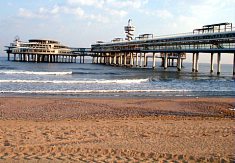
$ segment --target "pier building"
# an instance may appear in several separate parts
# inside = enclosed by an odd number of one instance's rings
[[[153,36],[153,34],[143,34],[138,36],[133,39],[133,32],[135,28],[131,25],[129,19],[128,26],[125,27],[126,39],[115,39],[110,42],[98,42],[92,45],[91,46],[91,50],[94,54],[93,55],[93,63],[100,64],[104,64],[116,66],[139,67],[146,67],[148,62],[148,58],[152,60],[152,68],[155,69],[157,65],[156,64],[156,59],[161,59],[161,65],[166,69],[170,66],[176,66],[179,72],[182,68],[182,61],[186,58],[187,54],[192,53],[192,72],[199,72],[199,55],[206,55],[210,54],[211,61],[210,65],[210,72],[213,73],[214,69],[214,57],[217,53],[217,74],[220,74],[221,70],[221,61],[222,55],[234,54],[233,65],[233,73],[235,76],[235,30],[232,25],[232,23],[222,23],[216,24],[206,25],[199,29],[195,29],[190,33],[179,34],[162,36]]]
[[[11,60],[11,55],[13,55],[13,61],[35,62],[40,62],[59,63],[57,62],[64,63],[72,63],[77,62],[77,57],[80,57],[80,62],[84,64],[84,54],[86,49],[84,48],[79,48],[81,49],[75,48],[71,48],[67,46],[63,45],[59,42],[54,40],[42,39],[31,39],[27,42],[24,42],[19,39],[19,37],[16,37],[13,43],[10,44],[10,46],[6,46],[7,48],[6,53],[7,51],[8,56],[8,60]],[[76,52],[73,51],[75,50]]]

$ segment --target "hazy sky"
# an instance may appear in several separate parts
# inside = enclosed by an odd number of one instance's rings
[[[89,47],[98,40],[109,41],[115,37],[125,37],[123,26],[126,25],[129,18],[133,19],[133,24],[136,28],[136,35],[144,33],[152,33],[155,35],[160,35],[186,32],[190,32],[195,28],[201,28],[203,25],[224,22],[230,22],[235,24],[235,0],[0,0],[0,41],[1,57],[3,52],[4,46],[12,42],[16,34],[24,41],[34,38],[43,38],[54,39],[59,41],[66,45],[74,47]],[[223,63],[232,63],[231,59],[233,55],[227,55],[221,59]],[[204,56],[199,59],[203,62],[207,62]]]

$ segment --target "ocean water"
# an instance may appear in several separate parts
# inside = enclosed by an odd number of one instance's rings
[[[152,70],[151,67],[145,68],[133,68],[115,67],[104,65],[91,64],[89,59],[86,60],[87,64],[71,63],[37,63],[19,62],[7,61],[7,58],[2,57],[0,60],[0,96],[26,96],[30,95],[41,96],[56,96],[91,97],[167,97],[171,96],[176,97],[182,96],[187,97],[212,97],[216,96],[227,97],[235,97],[235,81],[232,74],[232,65],[222,65],[222,71],[220,76],[216,76],[216,72],[210,75],[210,65],[203,63],[199,64],[199,73],[191,73],[191,63],[184,63],[182,71],[178,72],[175,67],[171,67],[165,70],[161,67],[156,68],[156,70]],[[216,64],[214,68],[216,71]],[[151,65],[150,61],[148,65]],[[158,66],[161,64],[157,63]]]

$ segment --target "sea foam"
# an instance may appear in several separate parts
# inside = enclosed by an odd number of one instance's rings
[[[125,79],[111,80],[107,80],[101,79],[99,80],[77,80],[79,81],[72,80],[68,81],[64,80],[0,80],[0,83],[43,83],[60,84],[110,84],[114,83],[119,84],[136,84],[140,83],[147,82],[150,80],[148,79]]]
[[[20,74],[35,75],[71,75],[72,73],[72,71],[64,72],[46,72],[40,71],[42,72],[32,71],[24,71],[18,70],[20,71],[16,70],[3,70],[5,71],[0,71],[0,73],[5,74]]]
[[[148,93],[154,92],[158,93],[157,92],[161,93],[166,92],[166,93],[169,92],[179,92],[183,93],[190,92],[211,92],[209,91],[197,91],[182,89],[178,90],[166,89],[160,89],[148,90],[144,89],[146,90],[0,90],[0,93],[9,93],[26,94],[72,94],[89,93],[141,93],[150,92]],[[224,92],[224,90],[218,90],[215,92]],[[229,92],[233,92],[231,91],[226,91]],[[214,92],[213,90],[212,92]]]

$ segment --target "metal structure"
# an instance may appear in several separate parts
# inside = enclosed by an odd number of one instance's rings
[[[197,34],[203,33],[201,34],[205,33],[209,33],[220,32],[232,31],[233,27],[232,28],[232,23],[225,22],[227,23],[221,23],[209,25],[204,25],[203,28],[198,29],[194,29],[193,32],[194,33],[199,33]]]
[[[131,19],[128,20],[128,25],[124,27],[124,28],[126,35],[126,40],[129,41],[133,40],[133,36],[134,36],[133,32],[135,31],[135,27],[131,25]]]

